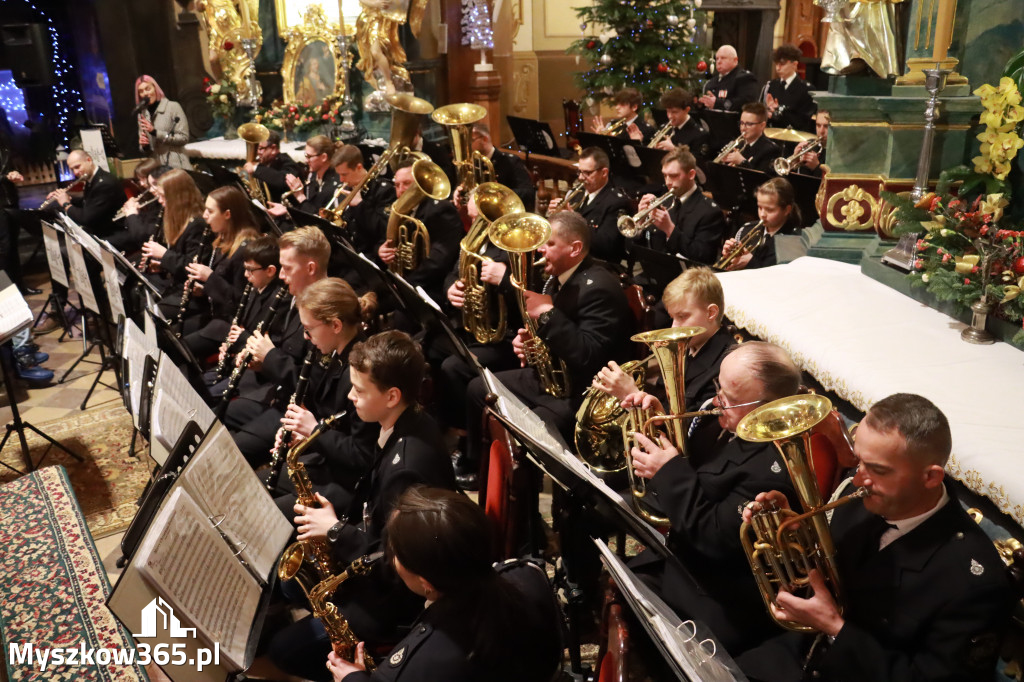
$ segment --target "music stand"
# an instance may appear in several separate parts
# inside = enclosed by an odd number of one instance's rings
[[[640,245],[634,242],[630,247],[630,255],[640,263],[643,275],[653,284],[653,289],[650,293],[655,294],[658,298],[670,282],[681,274],[689,265],[687,259],[678,255],[671,254]]]
[[[557,146],[556,137],[547,122],[512,116],[507,116],[506,118],[515,140],[521,151],[529,153],[562,158],[566,156]]]
[[[710,138],[710,143],[715,153],[728,142],[737,138],[740,134],[740,112],[723,111],[712,109],[701,109],[699,118],[707,124]]]
[[[281,229],[276,222],[263,205],[256,200],[252,198],[251,203],[254,217],[257,223],[257,226],[261,233],[280,237],[283,233]]]
[[[802,219],[801,227],[806,227],[814,224],[818,217],[816,202],[816,196],[823,178],[794,172],[784,177],[792,184],[795,193],[796,203],[800,210]]]
[[[618,180],[629,180],[635,183],[639,181],[639,176],[644,176],[646,182],[661,183],[661,161],[668,152],[660,149],[649,149],[640,141],[612,136],[581,132],[579,136],[580,143],[584,148],[593,146],[604,150],[609,156],[611,173]]]
[[[732,214],[756,215],[757,211],[755,193],[756,189],[762,184],[769,179],[769,175],[763,172],[752,169],[731,166],[719,163],[709,163],[706,169],[708,187],[717,203]]]

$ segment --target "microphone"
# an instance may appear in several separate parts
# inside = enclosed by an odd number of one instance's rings
[[[144,96],[132,111],[131,115],[135,116],[141,113],[150,103],[149,99]]]

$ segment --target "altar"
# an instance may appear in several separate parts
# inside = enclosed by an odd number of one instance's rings
[[[971,345],[959,339],[965,325],[864,275],[856,265],[805,256],[787,264],[756,270],[719,274],[725,294],[727,316],[741,329],[786,349],[800,367],[824,386],[864,412],[879,399],[900,391],[919,394],[934,402],[948,417],[953,435],[953,451],[946,470],[970,489],[985,496],[1019,523],[1024,523],[1024,481],[1018,460],[1024,438],[1021,410],[1024,403],[1024,353],[1007,344]]]

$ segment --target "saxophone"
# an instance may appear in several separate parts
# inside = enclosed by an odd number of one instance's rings
[[[342,583],[352,576],[367,574],[382,557],[384,553],[378,552],[371,555],[367,555],[354,560],[341,574],[333,575],[317,584],[309,596],[313,615],[322,622],[332,644],[333,651],[342,658],[348,661],[353,661],[356,648],[359,641],[345,618],[329,600],[332,595]],[[374,672],[375,663],[369,654],[364,652],[363,664],[366,672]]]
[[[248,299],[253,286],[251,282],[247,282],[242,294],[237,308],[229,326],[229,335],[230,329],[238,325],[240,319],[248,303]],[[227,346],[223,355],[219,360],[216,369],[216,381],[220,381],[223,377],[231,354],[231,347],[235,344],[228,344],[227,339],[224,340]]]
[[[196,281],[192,276],[187,276],[177,314],[172,324],[178,329],[177,334],[180,338],[182,334],[181,328],[186,310],[194,291]],[[207,240],[211,232],[211,227],[207,224],[205,227],[200,239],[200,244],[190,264],[195,264],[199,262]],[[211,253],[211,264],[214,255],[215,254]]]
[[[280,581],[295,580],[311,602],[316,588],[325,581],[332,577],[333,568],[328,544],[326,538],[318,538],[294,542],[285,550],[278,562],[277,575]],[[303,463],[299,461],[299,457],[319,436],[325,430],[346,413],[344,411],[321,420],[308,437],[289,448],[286,459],[289,477],[297,492],[297,504],[311,507],[317,505],[312,485]],[[316,575],[309,575],[307,563],[311,566]]]
[[[291,432],[282,426],[277,433],[281,443],[273,450],[269,471],[267,477],[264,481],[264,487],[272,494],[276,488],[276,482],[283,466],[288,448],[287,444],[290,439]],[[305,355],[295,389],[288,404],[300,404],[304,400],[309,380],[310,370],[313,364],[312,359],[317,349],[311,347]]]
[[[499,296],[496,300],[497,310],[492,310],[490,287],[480,281],[479,270],[483,264],[492,260],[479,252],[486,241],[489,227],[494,220],[510,213],[522,213],[525,209],[521,199],[509,188],[498,183],[489,182],[478,185],[473,191],[473,196],[479,212],[469,231],[460,243],[459,276],[464,285],[465,302],[461,313],[465,331],[472,333],[477,342],[484,344],[493,343],[505,337],[507,322],[507,311],[504,297]]]

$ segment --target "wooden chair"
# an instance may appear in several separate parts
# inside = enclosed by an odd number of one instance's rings
[[[597,682],[627,682],[629,678],[630,639],[628,625],[623,613],[623,608],[617,586],[609,577],[606,588],[602,619],[598,634],[599,642],[599,649],[597,661]]]
[[[482,458],[479,476],[478,502],[492,522],[497,534],[501,558],[515,558],[524,554],[524,550],[531,541],[530,522],[531,498],[536,494],[529,479],[530,468],[524,465],[523,451],[489,408],[483,413],[484,425],[483,433],[488,442],[486,450],[487,456]]]

